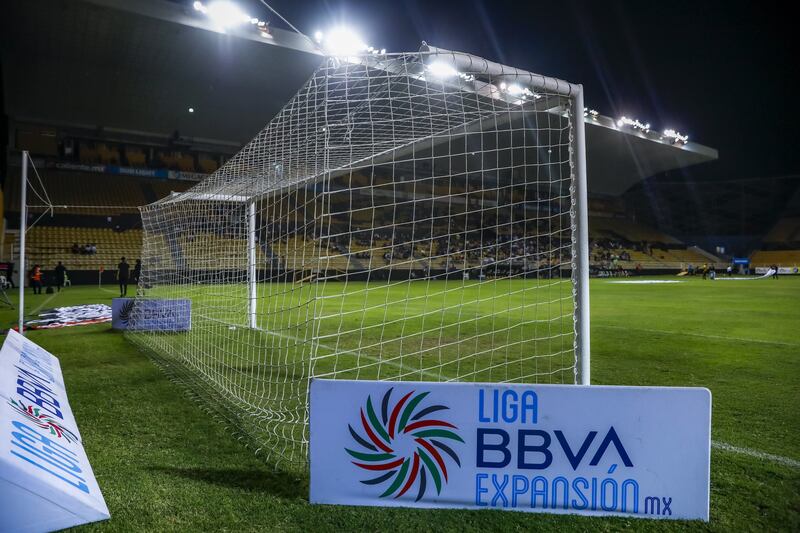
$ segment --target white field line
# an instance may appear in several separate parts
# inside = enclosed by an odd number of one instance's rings
[[[759,451],[753,449],[735,446],[724,442],[716,441],[712,441],[712,448],[720,450],[748,456],[777,463],[795,469],[800,469],[800,461],[786,457]]]
[[[679,331],[662,330],[658,329],[642,328],[638,328],[626,326],[622,326],[598,324],[594,323],[592,327],[608,328],[613,329],[618,329],[632,331],[638,331],[670,335],[676,335],[689,336],[730,341],[777,345],[785,346],[800,347],[800,344],[781,341],[775,341],[716,335]]]
[[[717,441],[712,441],[712,448],[763,460],[774,462],[795,469],[800,469],[800,461],[795,460],[787,457],[771,454],[748,448],[734,446],[728,443]],[[354,355],[368,359],[404,370],[410,370],[399,363],[392,361],[383,361],[377,357],[357,351],[351,350],[340,350],[339,353]],[[265,333],[297,342],[305,342],[306,340],[298,337],[286,334],[261,330]],[[411,373],[419,373],[437,380],[443,376],[426,370],[414,371]],[[318,347],[335,352],[335,348],[331,346],[314,342]]]
[[[59,294],[58,292],[54,292],[38,305],[38,306],[28,313],[29,315],[33,315],[35,314],[51,301]]]

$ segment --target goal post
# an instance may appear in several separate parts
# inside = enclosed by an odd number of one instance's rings
[[[129,331],[129,335],[186,384],[272,462],[304,465],[308,440],[308,384],[312,378],[589,384],[588,228],[582,87],[461,53],[426,46],[414,53],[327,57],[300,90],[254,139],[211,176],[191,189],[142,208],[143,248],[138,298],[191,299],[192,330],[179,333]]]
[[[591,385],[590,328],[589,249],[588,194],[585,137],[585,123],[582,116],[575,121],[573,145],[574,176],[573,185],[573,214],[572,223],[574,228],[573,244],[573,273],[575,289],[576,322],[577,326],[575,346],[576,356],[579,362],[578,369],[579,381],[581,385]],[[578,85],[573,96],[575,108],[582,113],[585,108],[584,102],[583,85]]]

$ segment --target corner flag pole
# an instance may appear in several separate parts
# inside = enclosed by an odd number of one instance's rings
[[[24,312],[25,278],[25,255],[26,247],[25,243],[27,218],[26,197],[28,176],[28,166],[29,152],[24,150],[22,154],[21,191],[20,228],[19,232],[20,236],[19,270],[19,312],[18,327],[19,333],[24,335]]]

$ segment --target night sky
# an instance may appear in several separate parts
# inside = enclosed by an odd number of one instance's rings
[[[687,176],[696,179],[732,179],[800,173],[800,149],[793,126],[796,105],[794,91],[798,68],[789,42],[798,30],[794,21],[779,4],[770,2],[702,1],[518,1],[316,0],[269,0],[272,5],[307,35],[340,23],[356,29],[368,44],[394,52],[416,50],[422,40],[439,47],[473,53],[492,60],[585,85],[587,106],[614,117],[625,115],[651,123],[654,129],[673,128],[690,135],[691,139],[719,150],[720,161],[691,168]],[[252,12],[267,15],[267,9],[254,7]]]

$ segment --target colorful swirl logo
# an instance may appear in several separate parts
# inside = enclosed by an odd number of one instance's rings
[[[45,414],[41,413],[39,408],[35,408],[31,405],[26,406],[23,402],[10,399],[9,404],[30,422],[41,428],[49,430],[50,434],[59,438],[63,438],[70,443],[75,442],[79,440],[73,432],[63,426],[55,419]]]
[[[428,486],[428,475],[432,479],[437,495],[441,493],[443,484],[448,482],[447,464],[443,455],[448,456],[457,466],[461,466],[459,457],[446,441],[464,442],[456,432],[458,428],[447,421],[428,417],[433,414],[450,408],[443,405],[433,405],[421,408],[421,402],[428,396],[428,392],[416,394],[412,390],[391,406],[392,387],[383,396],[380,407],[380,419],[376,413],[370,396],[368,396],[365,408],[360,409],[360,419],[366,439],[349,424],[348,429],[355,442],[359,444],[364,451],[344,449],[354,459],[353,464],[364,471],[381,475],[360,481],[367,485],[389,484],[380,496],[399,498],[408,492],[418,479],[416,502],[424,497]]]

